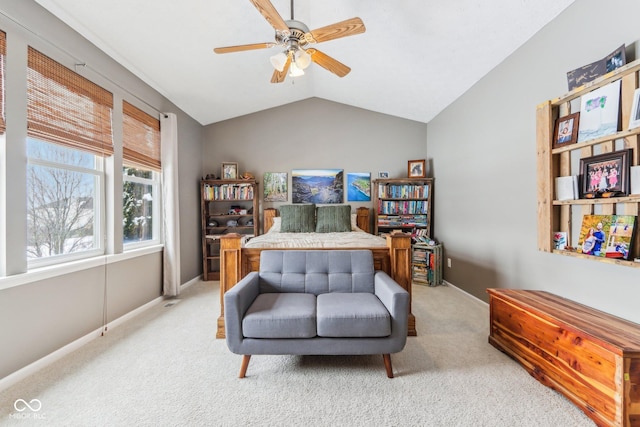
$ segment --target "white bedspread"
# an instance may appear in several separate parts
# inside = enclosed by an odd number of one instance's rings
[[[318,233],[300,233],[270,232],[253,238],[246,243],[244,247],[251,248],[359,248],[386,247],[386,239],[382,237],[377,236],[361,231],[354,231],[350,232]]]

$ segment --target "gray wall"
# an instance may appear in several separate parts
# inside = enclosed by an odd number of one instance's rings
[[[6,152],[7,157],[0,170],[13,177],[25,177],[26,163],[24,146],[26,135],[26,46],[30,45],[73,70],[75,62],[86,62],[87,68],[79,67],[78,72],[114,93],[116,101],[125,98],[151,113],[155,110],[176,113],[178,117],[181,255],[181,278],[184,283],[200,275],[199,242],[200,236],[198,183],[200,176],[202,127],[159,94],[31,0],[3,0],[0,4],[0,29],[7,33]],[[0,360],[0,379],[102,326],[106,295],[106,321],[111,321],[160,296],[162,289],[162,253],[156,252],[138,256],[111,256],[100,266],[90,263],[86,269],[62,274],[50,274],[46,278],[28,273],[20,278],[21,285],[6,287],[13,278],[0,279],[0,346],[3,350]],[[7,212],[0,215],[7,235],[7,244],[0,255],[0,270],[12,276],[25,271],[24,252],[15,248],[24,248],[26,240],[25,185],[19,178],[4,187],[7,194]],[[118,223],[110,225],[111,229],[118,228]],[[116,204],[119,196],[111,195]],[[114,108],[114,118],[118,113],[118,108]]]
[[[567,93],[566,72],[601,58],[622,44],[632,45],[627,51],[628,60],[637,58],[638,22],[640,1],[616,0],[605,3],[594,0],[579,0],[571,6],[436,118],[428,124],[428,156],[432,158],[437,192],[435,199],[436,237],[443,241],[447,257],[452,258],[452,268],[445,267],[445,280],[487,301],[485,289],[491,287],[543,289],[640,323],[640,313],[637,302],[640,297],[640,270],[551,254],[537,251],[537,237],[535,109],[539,103]]]
[[[333,168],[344,169],[345,174],[351,172],[371,172],[373,180],[377,177],[379,171],[388,171],[391,177],[407,177],[407,160],[425,158],[427,125],[417,122],[372,112],[317,98],[313,98],[211,125],[204,127],[202,168],[203,174],[214,173],[220,177],[220,166],[223,161],[238,162],[240,173],[251,172],[259,182],[262,192],[262,180],[264,172],[287,172],[291,184],[291,169]],[[261,203],[261,208],[276,207],[283,203]],[[360,206],[371,206],[371,203],[349,202],[354,208]],[[288,203],[292,203],[290,190]]]

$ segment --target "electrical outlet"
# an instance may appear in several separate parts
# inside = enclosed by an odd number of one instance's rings
[[[447,258],[447,264],[448,268],[451,268],[452,266],[452,262],[451,258]]]

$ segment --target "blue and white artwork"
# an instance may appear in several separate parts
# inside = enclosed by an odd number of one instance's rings
[[[578,138],[578,142],[587,141],[616,133],[618,130],[619,114],[620,86],[621,81],[619,80],[581,96],[581,105]]]
[[[347,173],[347,201],[371,201],[371,174],[367,172],[368,173]]]

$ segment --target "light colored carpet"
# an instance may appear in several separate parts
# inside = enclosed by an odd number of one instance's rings
[[[215,325],[218,312],[218,282],[199,282],[183,292],[180,302],[167,308],[164,303],[154,307],[0,394],[0,425],[93,426],[173,426],[186,425],[237,426],[476,426],[594,426],[583,413],[562,396],[537,382],[520,366],[488,344],[488,307],[451,287],[414,286],[413,311],[417,318],[418,337],[410,337],[404,351],[391,356],[396,378],[387,380],[381,356],[253,356],[245,379],[237,379],[241,357],[228,352],[224,340],[215,340]],[[43,407],[38,411],[16,411],[13,404],[19,399],[38,399]]]

